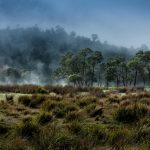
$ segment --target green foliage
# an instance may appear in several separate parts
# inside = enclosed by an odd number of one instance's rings
[[[48,98],[43,95],[36,95],[28,96],[24,95],[26,96],[21,96],[18,98],[18,102],[26,106],[33,107],[31,108],[36,108],[42,104],[46,99],[46,98]]]
[[[22,122],[22,124],[15,130],[17,130],[17,134],[20,136],[27,138],[32,138],[37,134],[39,133],[39,126],[37,124],[33,123],[32,119],[30,122],[30,120],[28,121]]]
[[[96,103],[96,99],[97,101],[96,97],[85,97],[83,98],[78,101],[78,105],[82,108],[92,103]]]
[[[0,135],[6,134],[9,130],[9,127],[6,126],[8,125],[1,123],[0,124]]]
[[[18,102],[26,106],[29,106],[31,101],[31,97],[29,96],[21,96],[18,98]]]
[[[118,121],[125,123],[132,123],[140,119],[140,118],[148,115],[149,110],[146,106],[142,105],[132,105],[134,106],[127,107],[119,108],[119,111],[118,109],[114,116],[114,118]]]
[[[96,71],[95,67],[102,63],[101,62],[103,59],[103,57],[100,51],[92,51],[91,49],[87,48],[83,49],[82,49],[76,54],[74,54],[70,52],[66,53],[67,54],[63,56],[60,62],[60,65],[58,69],[56,70],[55,75],[61,78],[65,78],[68,79],[69,82],[74,84],[75,86],[82,87],[91,85],[97,80],[95,75]]]
[[[69,112],[66,117],[66,121],[69,122],[76,121],[80,121],[81,120],[81,116],[76,112]]]
[[[38,123],[43,125],[48,123],[52,121],[53,117],[51,113],[45,112],[40,113],[37,117],[37,121]]]

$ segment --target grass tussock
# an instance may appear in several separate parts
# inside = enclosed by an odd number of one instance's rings
[[[150,106],[149,104],[150,92],[140,91],[138,92],[127,89],[116,89],[112,88],[111,90],[104,92],[105,88],[76,88],[69,86],[62,87],[60,86],[50,86],[50,85],[42,87],[41,86],[25,85],[21,86],[16,85],[12,86],[0,86],[0,90],[9,91],[28,93],[18,97],[18,102],[16,100],[13,104],[8,101],[0,101],[0,149],[11,150],[52,150],[50,149],[59,150],[74,150],[109,149],[119,150],[124,149],[131,150],[135,149],[144,150],[150,148],[150,118]]]

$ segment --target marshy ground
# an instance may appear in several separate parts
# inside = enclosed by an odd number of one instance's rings
[[[1,86],[0,89],[2,93],[0,95],[0,149],[5,150],[109,150],[113,149],[120,150],[150,150],[150,92],[147,90],[131,90],[123,88],[115,90],[106,90],[101,88],[81,89],[70,87],[57,87],[47,86],[43,87],[28,85],[24,86]]]

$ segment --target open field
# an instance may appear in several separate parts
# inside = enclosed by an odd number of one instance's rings
[[[110,149],[119,150],[150,150],[150,94],[149,90],[129,90],[124,88],[107,90],[103,88],[79,89],[71,87],[55,87],[49,86],[37,88],[17,87],[0,87],[1,90],[0,99],[0,149],[5,150],[112,150]],[[28,94],[25,89],[29,89]],[[18,89],[16,94],[14,90]]]

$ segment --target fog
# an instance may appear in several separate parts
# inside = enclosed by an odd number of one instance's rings
[[[63,0],[59,1],[53,0],[0,0],[0,67],[1,65],[0,74],[0,83],[28,83],[41,84],[53,82],[52,74],[58,64],[60,59],[67,51],[71,51],[75,52],[82,48],[88,47],[92,49],[101,51],[105,58],[117,54],[130,58],[137,50],[141,49],[148,50],[150,45],[150,32],[149,28],[150,24],[149,17],[150,13],[149,6],[150,2],[147,0],[144,1],[140,0],[131,0],[133,1],[125,0],[94,0],[90,1],[84,0]],[[96,36],[92,36],[96,34]]]
[[[106,39],[110,43],[120,46],[124,46],[128,47],[132,46],[136,47],[140,47],[141,43],[150,46],[150,29],[149,31],[150,22],[149,18],[150,12],[149,5],[150,7],[150,0],[114,0],[94,0],[90,1],[84,0],[63,0],[59,1],[53,0],[0,0],[0,27],[4,28],[8,26],[13,27],[19,26],[24,27],[30,27],[36,24],[40,27],[45,29],[59,25],[65,28],[69,32],[73,30],[77,32],[80,35],[89,36],[93,33],[97,33],[103,43]]]

